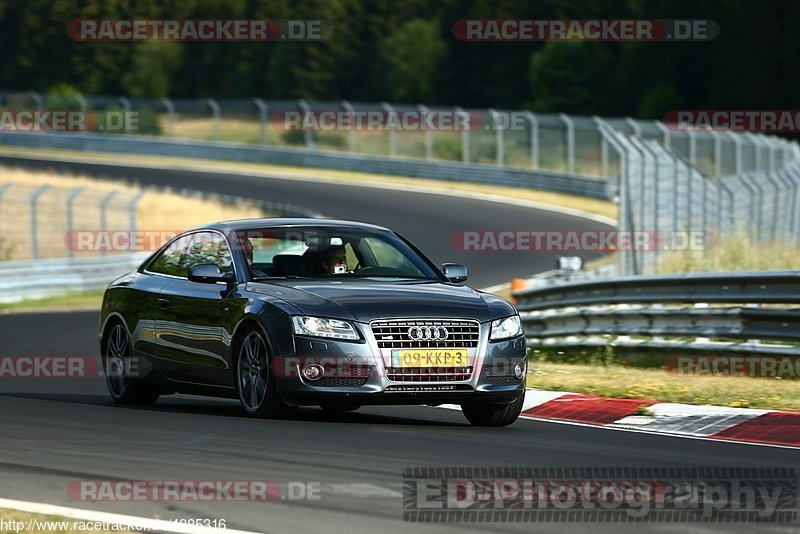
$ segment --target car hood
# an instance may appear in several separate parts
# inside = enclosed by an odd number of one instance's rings
[[[293,305],[301,314],[345,319],[360,322],[367,322],[379,318],[431,317],[472,318],[484,322],[516,313],[515,309],[505,300],[490,294],[479,292],[469,287],[437,282],[379,282],[367,280],[347,281],[313,281],[281,280],[268,283],[249,283],[247,290],[281,299]]]

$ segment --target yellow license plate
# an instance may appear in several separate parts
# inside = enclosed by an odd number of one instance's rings
[[[468,366],[467,349],[449,348],[442,349],[407,349],[395,351],[396,366],[417,368],[424,367],[464,367]]]

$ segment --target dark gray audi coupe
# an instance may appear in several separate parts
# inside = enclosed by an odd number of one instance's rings
[[[137,269],[113,281],[104,294],[99,331],[106,380],[113,400],[125,404],[151,404],[162,394],[183,393],[238,398],[247,414],[258,417],[288,417],[301,405],[318,405],[330,411],[350,411],[366,404],[458,404],[472,425],[503,426],[513,423],[520,414],[525,394],[526,348],[520,319],[514,307],[502,298],[461,285],[468,278],[465,266],[447,263],[438,268],[410,242],[389,229],[362,223],[320,219],[252,219],[217,223],[188,230],[166,243]]]

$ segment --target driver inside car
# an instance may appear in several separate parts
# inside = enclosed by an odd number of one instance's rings
[[[346,260],[346,253],[344,247],[338,246],[328,248],[320,252],[318,258],[315,270],[315,274],[329,275],[332,274],[342,274],[352,272],[348,270]]]
[[[252,242],[249,238],[241,237],[237,240],[243,252],[252,277],[266,277],[265,273],[257,269],[253,269],[254,257],[254,247]]]

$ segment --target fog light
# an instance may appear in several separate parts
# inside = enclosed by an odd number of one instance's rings
[[[526,364],[521,362],[515,365],[514,370],[515,377],[520,380],[525,374],[526,368]]]
[[[320,365],[316,364],[310,364],[305,367],[302,372],[304,377],[309,380],[316,380],[322,377],[324,373],[324,369]]]

